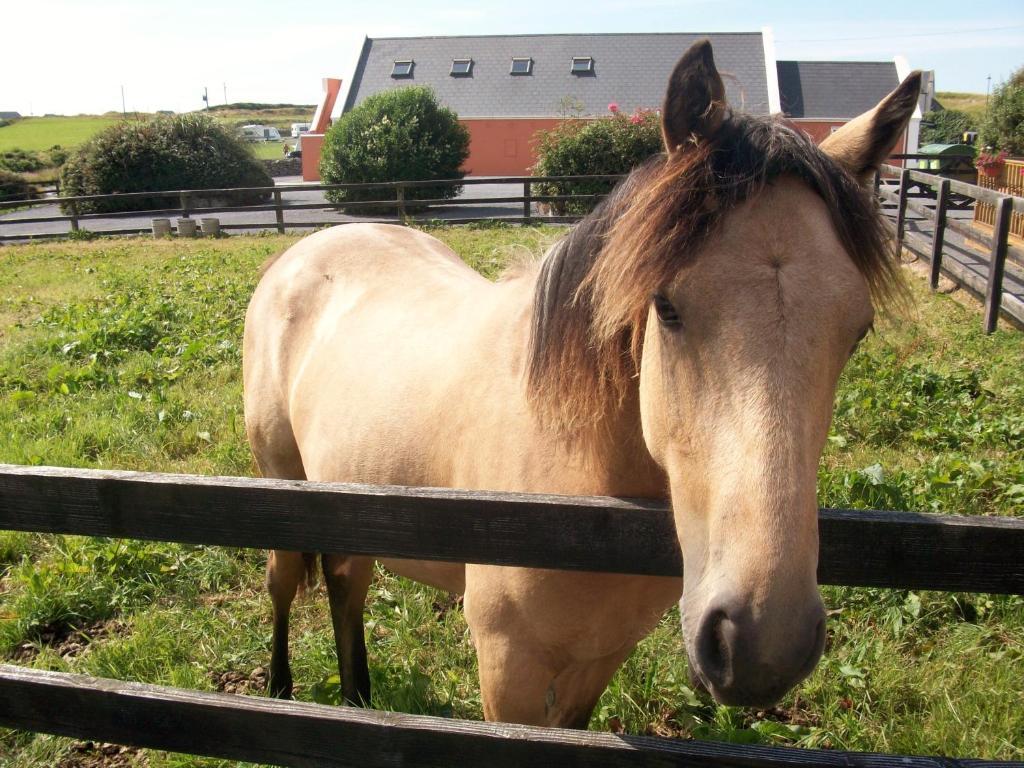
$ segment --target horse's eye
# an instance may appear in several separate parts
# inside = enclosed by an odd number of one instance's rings
[[[676,328],[681,326],[681,320],[675,308],[667,298],[661,294],[654,294],[653,299],[654,306],[660,321],[665,327]]]

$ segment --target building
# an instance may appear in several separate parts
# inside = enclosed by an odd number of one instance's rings
[[[912,71],[903,56],[891,61],[873,62],[839,61],[777,61],[776,67],[781,111],[792,124],[820,142],[848,121],[873,107],[899,84]],[[934,93],[932,72],[928,72],[923,79],[921,102],[911,121],[906,135],[894,153],[915,152],[918,147],[918,137],[922,112],[929,111]]]
[[[0,111],[0,119],[9,120],[19,119],[22,117],[21,114],[15,111]]]
[[[898,83],[897,64],[866,63],[863,70],[825,65],[836,91],[830,94],[815,62],[777,62],[770,28],[758,32],[736,33],[647,33],[371,38],[365,39],[342,111],[349,111],[374,93],[413,84],[431,86],[442,103],[455,111],[471,134],[470,155],[464,167],[469,176],[525,175],[536,161],[535,140],[536,132],[550,129],[567,119],[590,119],[607,115],[613,103],[621,112],[660,107],[671,71],[684,51],[704,37],[712,42],[717,66],[723,74],[728,102],[748,113],[763,115],[784,113],[819,141],[833,125],[838,125],[874,105]],[[320,142],[327,120],[314,118],[313,134],[302,137],[304,179],[317,180]],[[341,81],[325,80],[325,97],[316,115],[321,118],[330,115]],[[843,86],[842,77],[855,79]]]

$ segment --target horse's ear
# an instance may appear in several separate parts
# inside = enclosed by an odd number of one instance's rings
[[[715,66],[711,43],[705,39],[693,44],[677,63],[670,77],[662,112],[662,130],[666,150],[670,153],[688,142],[711,138],[719,129],[725,117],[726,111],[724,84]]]
[[[917,105],[921,82],[921,71],[914,71],[873,109],[857,117],[826,138],[820,145],[821,149],[846,168],[864,183],[868,183],[879,166],[889,154],[905,130]]]

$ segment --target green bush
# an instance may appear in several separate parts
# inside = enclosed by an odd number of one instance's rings
[[[989,109],[981,127],[980,139],[983,146],[990,146],[997,150],[1004,151],[1011,155],[1024,155],[1024,66],[1015,72],[1008,81],[997,87],[992,95]]]
[[[198,113],[162,116],[149,120],[120,122],[99,133],[70,156],[62,168],[61,181],[62,194],[68,196],[190,189],[269,187],[273,185],[272,179],[247,145],[212,117]],[[82,202],[77,204],[79,213],[121,211],[176,207],[179,202],[178,195]],[[233,204],[256,202],[265,198],[266,193],[234,194],[228,198]]]
[[[966,113],[956,110],[934,110],[925,114],[922,121],[920,133],[920,145],[936,143],[943,144],[957,144],[962,143],[964,133],[968,131],[976,131],[977,127],[971,117]]]
[[[15,173],[0,168],[0,202],[6,202],[16,200],[26,200],[35,199],[38,195],[35,187],[22,177]]]
[[[320,173],[324,183],[365,183],[416,180],[461,179],[465,174],[460,170],[469,153],[469,132],[458,121],[456,113],[440,105],[431,89],[412,85],[375,94],[342,117],[326,134],[321,151]],[[325,194],[334,203],[386,199],[392,195],[386,190],[330,190]],[[455,197],[461,190],[461,185],[411,188],[405,191],[407,200]],[[356,208],[352,212],[366,212],[366,208]]]
[[[624,174],[663,150],[660,115],[651,110],[640,110],[630,116],[622,115],[613,103],[611,116],[589,121],[572,120],[564,122],[554,129],[540,133],[538,139],[538,161],[532,169],[533,176],[554,176]],[[573,182],[541,183],[533,186],[536,195],[563,195],[608,194],[615,182],[583,181]],[[557,214],[584,214],[593,209],[597,201],[585,200],[565,203],[552,203],[552,210]]]
[[[13,149],[0,153],[0,169],[16,173],[22,173],[38,171],[47,166],[38,153],[25,151],[20,149]]]

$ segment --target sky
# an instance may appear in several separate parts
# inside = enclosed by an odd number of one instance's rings
[[[428,0],[305,0],[289,3],[257,0],[176,0],[167,3],[144,0],[0,0],[0,111],[15,110],[27,115],[97,113],[121,110],[123,86],[127,111],[186,110],[201,109],[204,86],[213,104],[244,101],[316,104],[324,76],[341,77],[348,86],[364,36],[636,32],[720,32],[773,30],[778,59],[833,60],[890,60],[897,55],[906,56],[912,68],[936,70],[937,90],[985,93],[990,76],[993,88],[1024,64],[1024,0],[991,0],[982,7],[970,3],[933,0],[929,4],[866,0],[838,3],[825,0],[756,1],[750,0],[449,0],[439,4]]]

